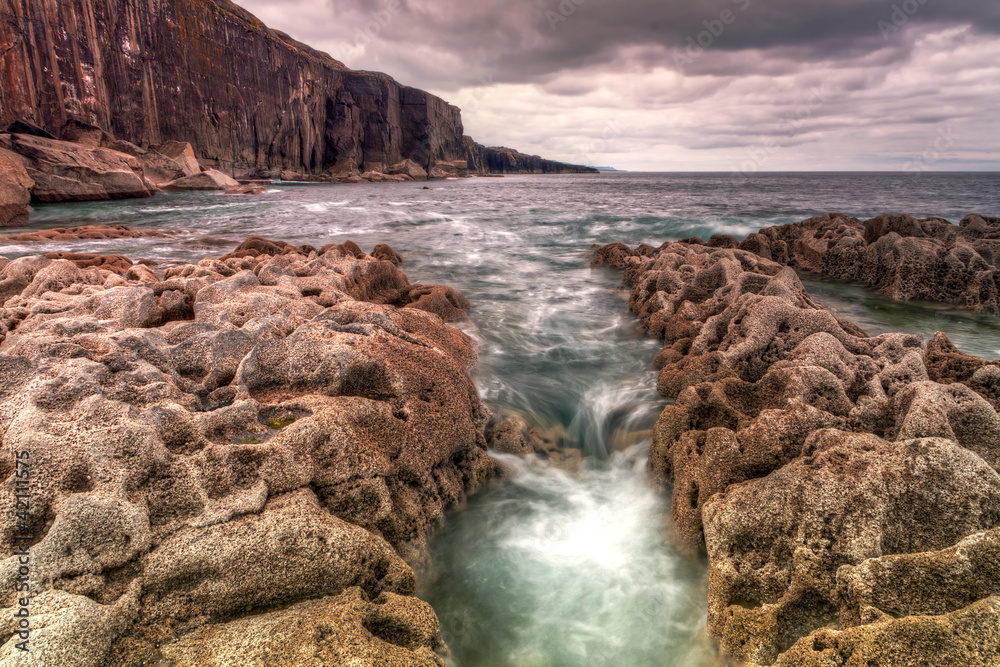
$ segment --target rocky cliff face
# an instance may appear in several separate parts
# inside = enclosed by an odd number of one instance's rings
[[[203,163],[240,176],[278,176],[283,172],[317,174],[350,161],[367,171],[411,159],[426,167],[466,159],[460,110],[434,95],[402,85],[382,73],[352,71],[334,59],[263,25],[258,19],[228,0],[71,0],[50,4],[29,0],[0,0],[0,127],[22,119],[32,121],[56,135],[69,119],[98,125],[117,137],[145,147],[173,140],[192,142]]]
[[[470,137],[465,137],[465,148],[470,170],[483,174],[500,174],[523,173],[541,174],[558,173],[599,173],[597,169],[584,166],[566,164],[544,159],[538,156],[528,155],[506,147],[488,147],[480,145]]]

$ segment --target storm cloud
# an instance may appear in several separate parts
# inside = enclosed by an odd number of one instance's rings
[[[556,159],[637,169],[747,170],[816,169],[909,169],[914,163],[929,169],[1000,169],[1000,126],[995,109],[1000,98],[1000,3],[971,0],[826,0],[817,3],[788,0],[713,0],[702,2],[623,0],[392,0],[367,1],[245,0],[241,4],[271,26],[328,53],[353,68],[384,71],[406,84],[425,88],[462,107],[468,133],[485,143],[508,145]]]

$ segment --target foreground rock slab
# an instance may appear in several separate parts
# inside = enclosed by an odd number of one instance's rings
[[[471,339],[426,309],[394,261],[400,257],[386,245],[370,256],[350,242],[318,249],[252,238],[231,255],[167,269],[161,276],[138,264],[125,271],[44,257],[21,257],[0,268],[0,470],[6,492],[14,494],[15,453],[27,452],[33,471],[30,511],[19,522],[11,512],[0,519],[0,543],[11,554],[17,537],[30,534],[35,630],[31,664],[116,665],[153,664],[165,656],[179,664],[298,664],[307,649],[322,664],[441,664],[442,642],[432,610],[411,597],[416,581],[411,567],[426,558],[426,537],[448,507],[498,473],[498,465],[486,455],[485,429],[490,416],[468,374],[476,356]],[[0,560],[0,628],[12,629],[18,558]],[[0,650],[0,664],[22,664],[10,635]]]
[[[890,664],[994,664],[1000,539],[1000,457],[1000,366],[961,354],[941,333],[930,343],[904,333],[872,337],[811,301],[793,269],[737,247],[729,236],[631,249],[619,243],[597,250],[593,264],[622,270],[631,289],[629,304],[651,334],[665,342],[657,361],[660,394],[674,402],[661,413],[649,462],[659,477],[673,486],[672,520],[678,543],[692,554],[704,553],[709,561],[709,628],[727,654],[746,664],[868,664],[860,656]],[[948,638],[951,627],[977,633],[965,641]]]

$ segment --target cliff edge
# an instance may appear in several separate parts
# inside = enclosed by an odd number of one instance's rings
[[[401,85],[383,73],[353,71],[337,60],[262,24],[260,20],[228,0],[163,0],[154,4],[137,0],[70,0],[58,3],[40,3],[29,0],[0,0],[0,128],[25,119],[57,135],[70,119],[96,125],[117,137],[145,147],[172,141],[191,142],[201,163],[239,177],[279,177],[359,170],[376,172],[410,159],[430,172],[434,167],[461,175],[468,159],[460,109],[425,91]]]

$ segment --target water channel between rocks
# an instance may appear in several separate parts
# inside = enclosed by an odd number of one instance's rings
[[[897,176],[799,174],[771,175],[746,185],[727,176],[614,174],[598,176],[526,177],[438,182],[428,190],[415,183],[345,186],[276,186],[260,197],[236,198],[204,193],[161,195],[151,200],[38,207],[31,228],[103,223],[189,231],[174,238],[0,248],[9,257],[53,250],[114,253],[163,261],[188,261],[227,251],[251,234],[317,246],[351,239],[367,250],[386,242],[405,257],[403,268],[412,282],[448,284],[467,294],[473,304],[471,333],[481,344],[476,380],[490,409],[515,411],[581,449],[584,461],[577,471],[505,458],[518,471],[511,482],[492,486],[450,515],[431,543],[432,567],[422,578],[420,594],[436,608],[456,667],[519,667],[687,665],[713,664],[704,646],[706,579],[704,565],[683,560],[670,545],[668,496],[649,481],[644,463],[653,425],[664,404],[657,396],[651,364],[658,350],[627,310],[616,273],[588,268],[590,245],[620,241],[633,245],[724,233],[739,236],[834,209],[861,217],[891,212],[944,216],[956,222],[966,213],[997,214],[1000,206],[989,176],[925,174],[919,182]],[[929,335],[943,329],[963,351],[989,358],[1000,358],[1000,320],[917,304],[894,304],[858,287],[807,281],[819,301],[874,333],[893,330]],[[205,237],[232,241],[206,245]]]

